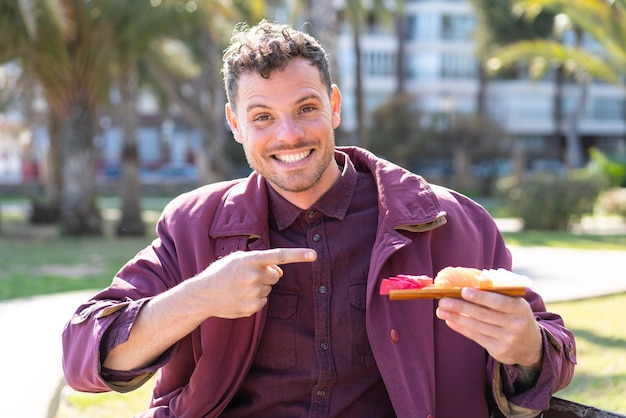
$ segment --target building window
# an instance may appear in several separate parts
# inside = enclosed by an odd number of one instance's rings
[[[410,18],[410,23],[408,26],[407,32],[409,38],[420,42],[436,40],[439,29],[439,15],[432,13],[420,13]]]
[[[445,79],[464,79],[476,77],[476,67],[477,65],[474,57],[470,55],[448,54],[444,54],[441,58],[441,77]]]
[[[624,112],[623,108],[624,104],[622,99],[614,98],[616,99],[601,98],[597,98],[593,100],[593,119],[602,120],[619,120],[623,119]]]
[[[393,76],[395,73],[396,58],[395,53],[380,51],[369,51],[363,53],[362,57],[363,69],[365,75],[378,77],[385,76]]]
[[[412,51],[407,53],[407,57],[406,64],[408,69],[407,73],[407,77],[413,80],[424,81],[435,80],[439,78],[440,58],[438,54],[429,52],[417,53]]]
[[[520,144],[525,151],[530,152],[540,152],[544,150],[546,146],[544,138],[538,135],[525,135],[519,136],[514,141]]]
[[[445,14],[442,19],[441,34],[441,38],[445,40],[464,40],[468,41],[472,39],[474,29],[475,25],[475,21],[473,17],[465,15],[449,15]]]
[[[623,148],[623,144],[619,136],[607,137],[601,137],[597,139],[596,144],[599,149],[605,152],[612,153],[619,153]]]

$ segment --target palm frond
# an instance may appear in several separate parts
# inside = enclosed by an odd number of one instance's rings
[[[549,67],[556,64],[563,65],[567,72],[578,77],[592,77],[614,83],[620,82],[620,73],[606,58],[579,48],[569,47],[555,41],[536,40],[532,41],[524,41],[512,44],[499,50],[489,62],[488,68],[492,74],[496,73],[517,63],[528,63],[532,76],[536,78],[542,76]]]
[[[586,59],[592,55],[584,56],[580,53],[572,55],[571,59],[578,57],[586,61],[580,63],[579,68],[590,67],[588,72],[592,75],[607,81],[616,79],[615,75],[626,75],[626,0],[520,0],[514,3],[516,10],[527,13],[532,16],[541,10],[547,9],[557,13],[566,14],[575,26],[595,40],[603,49],[603,60],[608,68],[601,72],[597,65],[593,65],[593,60]]]

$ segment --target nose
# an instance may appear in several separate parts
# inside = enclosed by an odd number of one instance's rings
[[[292,116],[287,116],[280,119],[276,139],[280,141],[287,142],[295,142],[303,138],[304,132],[300,122]]]

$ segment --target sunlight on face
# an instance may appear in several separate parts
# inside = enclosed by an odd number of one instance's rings
[[[265,178],[281,194],[291,201],[314,203],[324,192],[330,188],[340,173],[334,158],[334,130],[340,123],[339,110],[341,97],[338,89],[334,85],[330,97],[316,67],[303,59],[295,59],[283,70],[274,71],[267,80],[255,73],[243,74],[238,84],[237,111],[227,105],[227,116],[236,140],[243,145],[247,160],[251,167]]]

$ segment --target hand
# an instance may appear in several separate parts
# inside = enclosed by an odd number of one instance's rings
[[[207,312],[206,318],[210,316],[231,319],[246,317],[258,312],[266,304],[273,285],[277,283],[283,274],[280,264],[314,261],[317,256],[315,251],[307,248],[281,248],[272,250],[257,251],[235,252],[214,262],[198,275],[191,279],[194,283],[190,286],[191,294],[197,306],[204,308]]]
[[[542,358],[542,336],[530,306],[524,298],[506,296],[487,291],[471,288],[463,288],[462,293],[462,299],[444,298],[440,300],[436,315],[445,322],[452,329],[481,345],[493,358],[501,363],[536,369],[540,366]]]

